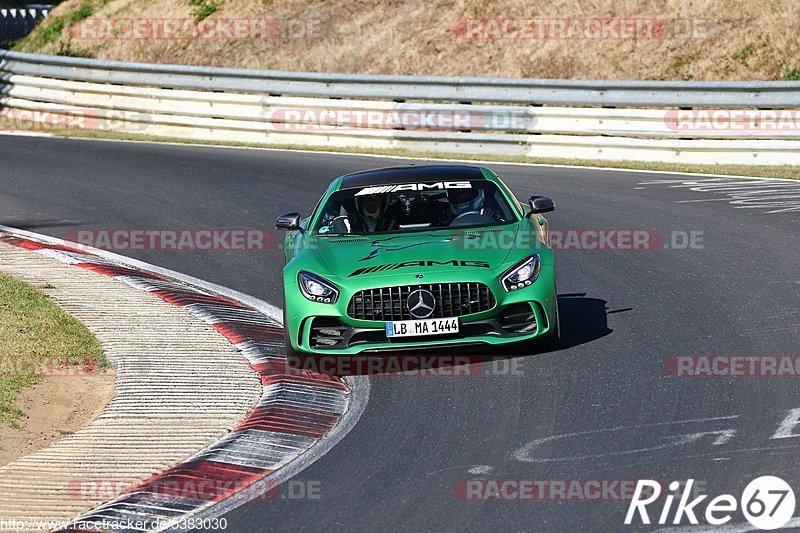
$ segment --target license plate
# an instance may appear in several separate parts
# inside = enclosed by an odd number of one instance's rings
[[[406,337],[426,335],[443,335],[447,334],[458,333],[459,329],[458,318],[442,318],[440,319],[432,319],[410,320],[396,321],[386,322],[386,335],[388,338],[397,337]]]

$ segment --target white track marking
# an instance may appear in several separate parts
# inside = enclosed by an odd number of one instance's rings
[[[794,180],[789,182],[769,179],[763,179],[755,181],[751,178],[712,178],[708,179],[668,180],[652,180],[640,182],[639,186],[666,186],[670,188],[687,189],[692,192],[722,195],[709,198],[682,200],[675,203],[726,202],[738,209],[762,209],[769,214],[792,212],[800,211],[800,180]]]
[[[651,423],[628,426],[621,426],[553,435],[533,440],[512,453],[512,458],[523,462],[542,463],[581,460],[614,456],[628,455],[686,445],[697,441],[704,437],[717,435],[712,445],[722,445],[729,442],[735,431],[728,429],[712,431],[692,432],[669,436],[665,443],[639,449],[620,451],[606,454],[548,458],[537,458],[532,456],[533,452],[541,445],[549,442],[574,437],[579,437],[603,433],[611,433],[626,430],[633,430],[651,427],[713,421],[737,419],[738,415],[729,416]]]

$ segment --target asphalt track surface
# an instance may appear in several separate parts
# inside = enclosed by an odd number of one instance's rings
[[[705,178],[586,169],[492,165],[519,197],[540,193],[555,198],[558,210],[549,217],[552,229],[656,229],[668,244],[673,232],[702,231],[703,249],[659,249],[644,251],[560,250],[556,254],[564,343],[558,351],[514,359],[514,374],[437,377],[373,376],[370,401],[359,423],[336,447],[294,479],[319,491],[319,498],[254,501],[228,513],[228,531],[281,530],[323,531],[335,527],[358,530],[621,530],[627,505],[618,501],[465,501],[456,496],[458,481],[474,478],[557,480],[698,480],[709,494],[740,493],[748,481],[760,475],[778,475],[800,489],[797,462],[800,438],[773,438],[789,410],[800,407],[798,377],[724,378],[672,377],[664,369],[670,355],[798,355],[800,275],[798,271],[799,212],[757,206],[741,210],[725,194],[643,182]],[[276,214],[293,210],[308,213],[332,177],[351,171],[397,164],[397,160],[357,156],[4,136],[0,140],[0,223],[60,237],[78,229],[272,228]],[[157,251],[122,253],[253,295],[282,306],[280,251],[189,252]],[[745,522],[740,512],[732,522]]]

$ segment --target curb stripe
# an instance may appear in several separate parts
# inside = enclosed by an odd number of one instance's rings
[[[239,308],[248,309],[253,309],[235,300],[222,296],[217,296],[207,295],[189,291],[176,290],[172,291],[162,290],[154,290],[153,293],[168,303],[178,306],[187,306],[197,304],[212,304],[227,305]]]
[[[270,326],[250,325],[228,322],[216,322],[211,325],[220,333],[227,338],[234,344],[240,344],[248,340],[253,341],[283,343],[283,331],[281,327],[276,325]]]
[[[76,248],[72,248],[65,246],[42,243],[23,238],[8,235],[3,237],[2,236],[2,241],[8,244],[32,251],[49,250],[53,250],[81,254],[85,254],[87,253]]]
[[[91,270],[98,273],[113,277],[124,275],[153,279],[163,281],[170,281],[166,277],[122,266],[113,266],[105,264],[84,262],[86,263],[78,263],[74,266]]]

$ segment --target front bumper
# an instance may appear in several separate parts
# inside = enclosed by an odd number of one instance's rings
[[[440,347],[481,344],[488,345],[500,345],[526,341],[552,334],[556,326],[556,298],[552,267],[542,269],[536,282],[529,287],[510,293],[505,292],[498,283],[489,286],[496,299],[496,305],[490,310],[459,317],[460,332],[456,334],[437,336],[406,337],[401,340],[386,338],[384,321],[358,320],[348,317],[346,308],[351,294],[344,294],[335,305],[303,301],[297,310],[292,309],[291,301],[287,301],[287,329],[294,349],[300,352],[323,355],[348,355],[373,352],[388,352]],[[287,284],[284,290],[297,292],[297,284]]]

